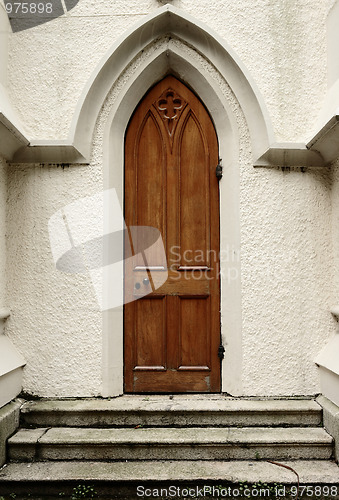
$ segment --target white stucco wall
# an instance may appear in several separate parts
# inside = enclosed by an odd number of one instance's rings
[[[87,396],[99,395],[101,388],[101,359],[102,355],[101,316],[94,298],[89,277],[80,275],[67,275],[55,270],[50,249],[48,231],[48,220],[51,215],[68,203],[82,197],[83,193],[91,194],[92,190],[100,190],[100,172],[93,173],[91,167],[49,168],[13,165],[8,182],[9,204],[8,225],[8,262],[9,266],[8,279],[9,302],[11,306],[11,320],[7,326],[7,333],[20,352],[24,354],[27,362],[25,373],[24,390],[45,396]]]
[[[333,306],[339,305],[339,158],[332,166],[332,191],[331,195],[332,207],[331,217],[332,223],[332,234],[334,254],[334,291],[335,295],[334,299]]]
[[[298,171],[283,172],[277,169],[245,170],[242,176],[242,188],[243,198],[240,204],[242,215],[242,281],[243,299],[242,303],[244,351],[244,392],[266,394],[311,394],[319,391],[317,370],[313,361],[316,355],[326,343],[328,337],[335,330],[328,306],[333,300],[332,275],[332,256],[330,220],[331,209],[330,190],[330,180],[326,171],[309,171],[305,173]]]
[[[7,306],[6,301],[6,212],[7,190],[7,166],[5,160],[0,156],[0,308]]]
[[[6,15],[5,9],[2,3],[0,3],[0,86],[7,87],[7,75],[8,53],[8,37],[9,31],[7,13]]]
[[[313,360],[335,328],[327,308],[333,301],[332,233],[330,225],[331,203],[331,177],[327,170],[289,171],[253,168],[246,122],[233,96],[229,93],[230,106],[234,111],[238,128],[240,156],[236,166],[239,170],[241,261],[243,395],[276,395],[311,394],[319,391],[318,375]],[[96,127],[91,166],[52,167],[12,165],[8,183],[8,296],[12,313],[7,333],[26,359],[24,390],[43,396],[89,396],[102,394],[102,316],[97,306],[88,276],[64,275],[54,269],[49,246],[47,227],[49,217],[68,203],[103,190],[103,129],[115,96],[114,87],[104,106]],[[301,141],[306,138],[321,107],[326,93],[326,16],[334,1],[324,0],[315,7],[311,0],[277,2],[273,0],[261,0],[250,5],[244,0],[237,2],[215,0],[212,6],[187,0],[176,0],[176,6],[205,22],[233,47],[252,74],[263,96],[272,119],[277,140]],[[9,88],[12,101],[32,139],[61,139],[67,136],[77,101],[85,84],[104,53],[125,30],[161,4],[156,0],[113,2],[80,0],[79,4],[66,16],[32,29],[10,35]]]

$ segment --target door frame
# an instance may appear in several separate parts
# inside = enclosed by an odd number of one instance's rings
[[[144,94],[159,80],[171,73],[192,89],[205,105],[213,121],[219,142],[219,153],[222,160],[224,172],[223,178],[220,182],[220,245],[222,250],[221,267],[221,337],[226,350],[224,359],[222,363],[221,390],[233,395],[242,395],[242,365],[240,248],[239,177],[240,144],[239,133],[239,119],[233,109],[238,105],[225,80],[220,81],[221,76],[209,61],[202,64],[201,55],[183,45],[166,40],[162,43],[158,41],[153,49],[140,55],[140,62],[131,70],[118,90],[118,97],[111,102],[106,99],[106,118],[103,137],[103,169],[105,189],[116,188],[121,206],[124,207],[124,137],[131,115]],[[103,312],[103,361],[102,368],[103,384],[102,393],[104,397],[120,395],[123,391],[123,306]],[[113,284],[108,272],[104,275],[103,294],[109,294],[113,287],[120,286],[123,291],[123,265],[121,265],[121,281]]]

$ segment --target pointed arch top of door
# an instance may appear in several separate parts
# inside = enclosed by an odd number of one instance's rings
[[[104,101],[111,87],[132,60],[151,43],[157,39],[173,36],[187,43],[193,47],[214,65],[225,79],[234,93],[244,113],[249,129],[251,139],[253,156],[257,158],[275,141],[273,129],[265,103],[250,74],[238,57],[222,38],[217,35],[208,27],[182,11],[170,5],[166,5],[155,12],[147,16],[124,34],[112,47],[96,68],[84,89],[77,105],[69,134],[69,139],[72,143],[85,157],[89,158],[95,124]]]

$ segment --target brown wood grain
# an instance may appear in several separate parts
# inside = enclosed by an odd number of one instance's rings
[[[220,338],[219,228],[219,188],[215,170],[218,160],[218,143],[214,127],[208,112],[194,93],[175,77],[168,76],[151,89],[144,97],[133,114],[126,133],[125,146],[125,220],[127,226],[151,226],[160,230],[166,250],[168,277],[166,283],[154,290],[164,271],[161,267],[163,260],[156,250],[148,254],[146,264],[143,256],[125,260],[124,353],[124,392],[220,392],[220,361],[217,355]],[[136,249],[148,242],[139,236]]]

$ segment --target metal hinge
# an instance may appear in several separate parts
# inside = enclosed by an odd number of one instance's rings
[[[217,166],[216,167],[216,176],[218,180],[218,181],[222,178],[223,172],[223,168],[221,164],[222,159],[219,159],[219,162]]]
[[[221,343],[218,348],[218,356],[220,359],[224,359],[225,348],[224,347]]]

